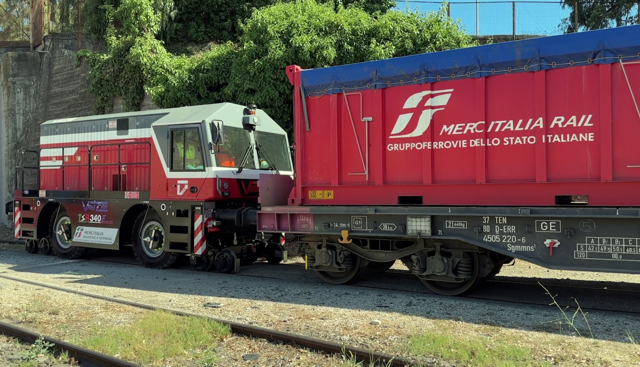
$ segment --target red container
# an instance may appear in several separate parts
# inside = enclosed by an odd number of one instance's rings
[[[396,205],[401,204],[495,206],[579,204],[593,206],[625,206],[640,205],[640,113],[633,97],[640,98],[640,66],[637,62],[637,49],[630,45],[625,50],[632,56],[615,59],[616,50],[599,61],[574,59],[560,67],[549,63],[548,67],[526,67],[527,61],[517,57],[509,60],[515,67],[481,76],[462,73],[446,78],[436,77],[435,82],[421,82],[410,77],[374,88],[370,81],[355,80],[345,88],[345,80],[349,82],[349,70],[358,70],[360,75],[373,74],[371,63],[349,65],[351,69],[331,68],[316,70],[335,82],[334,86],[302,90],[305,71],[296,66],[287,67],[287,72],[294,87],[295,112],[294,116],[296,180],[289,202],[294,205]],[[574,43],[568,35],[511,44],[511,50],[530,49],[533,43],[552,42],[561,49]],[[492,49],[487,46],[459,50],[457,55],[480,58]],[[600,31],[598,35],[613,43],[628,34]],[[638,40],[638,27],[628,27],[626,31]],[[414,56],[423,58],[425,63],[443,53]],[[557,57],[566,59],[567,54],[560,52]],[[395,63],[408,61],[404,57]]]

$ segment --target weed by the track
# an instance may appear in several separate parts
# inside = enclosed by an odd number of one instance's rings
[[[564,307],[560,306],[556,300],[557,295],[552,295],[547,288],[543,286],[539,281],[538,283],[545,291],[548,296],[552,299],[552,303],[549,305],[555,305],[560,311],[562,315],[562,319],[556,321],[561,329],[565,324],[572,328],[578,336],[589,336],[594,339],[594,335],[587,319],[587,314],[581,308],[577,300],[572,297],[577,306],[575,311],[570,318],[567,313],[567,309],[569,309],[569,306]],[[576,318],[577,318],[579,314],[582,318],[586,326],[586,330],[578,326]]]
[[[627,341],[628,339],[630,343],[637,346],[640,345],[636,342],[635,338],[629,329],[627,329]]]
[[[385,362],[380,360],[373,359],[373,354],[371,354],[369,362],[358,361],[356,357],[352,352],[346,353],[346,349],[344,347],[342,350],[342,361],[341,366],[348,367],[389,367],[392,365],[392,361]]]
[[[546,364],[534,360],[533,353],[530,349],[517,346],[505,340],[482,337],[465,338],[437,332],[413,336],[409,342],[409,350],[411,354],[421,356],[432,356],[440,359],[457,361],[464,365],[480,367],[523,366],[542,366]]]
[[[41,364],[38,360],[43,358],[48,361],[53,361],[57,358],[54,357],[52,348],[54,344],[48,342],[41,336],[23,352],[23,356],[19,362],[17,362],[17,367],[33,367],[37,366]],[[68,355],[62,355],[58,357],[58,360],[63,361],[69,360]]]
[[[194,317],[183,317],[160,311],[155,311],[147,313],[131,325],[114,327],[105,329],[95,328],[93,335],[78,341],[76,343],[86,348],[123,359],[143,363],[154,363],[164,360],[176,358],[181,358],[198,361],[198,364],[212,366],[215,362],[215,354],[212,350],[221,339],[230,333],[229,327],[210,320]]]

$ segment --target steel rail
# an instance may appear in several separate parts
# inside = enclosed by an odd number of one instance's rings
[[[69,293],[117,303],[137,308],[155,311],[156,310],[162,311],[180,316],[189,316],[208,319],[223,324],[228,325],[233,333],[244,335],[257,338],[262,338],[273,341],[279,340],[285,343],[291,343],[314,350],[331,354],[346,354],[354,357],[358,362],[371,363],[381,363],[385,366],[392,367],[402,367],[414,365],[414,363],[401,358],[377,352],[368,351],[362,348],[344,345],[328,341],[296,334],[290,333],[254,326],[218,319],[206,316],[183,311],[173,310],[126,300],[109,297],[82,291],[69,289],[43,283],[22,279],[0,274],[0,278]]]
[[[4,240],[0,240],[0,243],[17,244],[25,244],[26,242],[25,240],[7,239],[2,239]]]
[[[71,357],[87,366],[106,367],[136,367],[140,365],[134,363],[119,359],[78,346],[56,339],[50,337],[42,336],[42,339],[49,343],[52,343],[57,352],[67,352],[69,357]],[[25,342],[32,343],[36,342],[41,336],[18,326],[10,324],[4,322],[0,322],[0,333],[10,337],[15,337]]]

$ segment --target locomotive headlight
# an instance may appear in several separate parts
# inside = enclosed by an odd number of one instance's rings
[[[229,183],[227,182],[223,182],[223,183],[222,185],[225,190],[229,188]]]

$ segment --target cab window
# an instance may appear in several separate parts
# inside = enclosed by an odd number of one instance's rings
[[[183,171],[204,170],[203,156],[201,146],[201,142],[199,130],[198,128],[191,128],[189,129],[177,129],[171,131],[172,156],[171,167],[171,171]]]
[[[224,131],[224,144],[216,146],[215,153],[216,162],[218,167],[222,167],[237,168],[250,145],[250,141],[249,132],[241,128],[231,127],[225,126]],[[251,153],[242,168],[255,168],[254,157]]]

